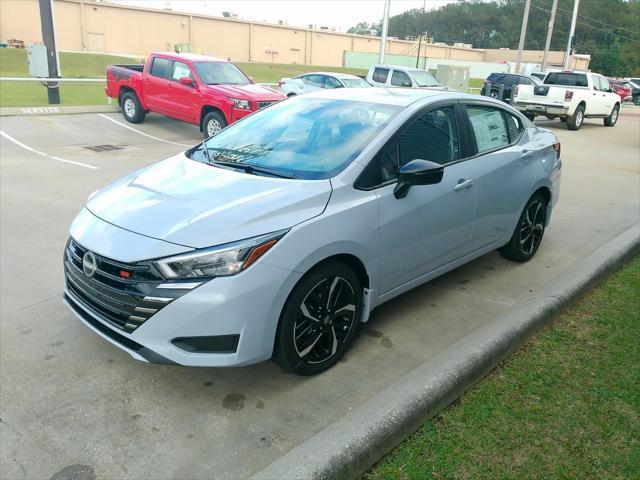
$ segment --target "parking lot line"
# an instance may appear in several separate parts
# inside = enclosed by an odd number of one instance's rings
[[[139,134],[158,141],[171,144],[188,147],[191,147],[192,145],[185,144],[164,139],[148,134],[116,120],[104,114],[98,114],[98,116],[117,124],[123,127]]]
[[[100,169],[99,167],[83,163],[65,159],[50,155],[35,149],[17,140],[8,134],[1,130],[0,131],[0,135],[10,141],[22,148],[37,154],[57,161],[96,170]]]

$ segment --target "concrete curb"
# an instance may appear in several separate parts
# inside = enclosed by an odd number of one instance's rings
[[[428,420],[452,402],[494,368],[507,356],[518,348],[543,326],[551,322],[557,313],[571,304],[634,256],[640,253],[640,224],[637,224],[597,250],[556,279],[546,288],[534,296],[525,300],[494,321],[480,327],[438,354],[428,362],[419,366],[356,409],[349,412],[317,434],[251,477],[252,480],[321,479],[337,479],[354,478],[365,471]]]
[[[72,114],[95,113],[100,113],[119,112],[120,110],[116,103],[112,105],[75,106],[64,106],[66,107],[56,106],[26,107],[4,107],[0,108],[0,117],[9,116],[27,116],[50,115],[63,115]]]

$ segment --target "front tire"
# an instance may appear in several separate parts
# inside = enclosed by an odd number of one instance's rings
[[[536,193],[528,201],[519,219],[515,230],[509,242],[499,250],[500,254],[506,259],[519,262],[525,262],[531,259],[537,251],[541,243],[544,233],[546,225],[547,201],[545,197],[540,193]]]
[[[585,110],[583,106],[579,105],[572,116],[567,117],[567,129],[569,130],[576,131],[580,129],[584,121],[584,114]]]
[[[313,375],[331,368],[342,356],[352,342],[358,327],[363,295],[361,282],[353,270],[347,265],[338,261],[322,264],[307,273],[291,292],[282,312],[275,343],[274,360],[286,371],[301,375]]]
[[[146,113],[142,107],[137,95],[133,92],[128,92],[121,96],[121,107],[123,116],[128,122],[136,124],[143,122],[146,115]]]
[[[620,108],[618,104],[616,104],[613,109],[609,116],[608,116],[604,118],[604,125],[608,127],[614,127],[617,122],[619,115],[619,108]]]
[[[203,120],[202,126],[202,130],[204,138],[208,138],[216,134],[228,125],[224,117],[220,113],[213,111],[206,114]]]

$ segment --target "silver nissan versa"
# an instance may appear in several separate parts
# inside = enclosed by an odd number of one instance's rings
[[[313,92],[274,104],[230,126],[190,150],[133,173],[93,194],[72,224],[64,258],[66,304],[88,327],[138,360],[193,366],[241,366],[272,358],[289,371],[307,375],[321,372],[335,364],[352,342],[359,326],[375,307],[427,281],[497,248],[509,260],[523,262],[531,259],[539,248],[560,190],[560,144],[552,132],[536,126],[508,105],[488,98],[437,90],[366,88]]]

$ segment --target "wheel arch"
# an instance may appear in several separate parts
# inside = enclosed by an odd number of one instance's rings
[[[138,100],[145,111],[148,111],[147,107],[143,100],[136,90],[130,86],[125,85],[121,85],[119,89],[118,96],[118,105],[121,106],[121,101],[123,96],[127,93],[133,93],[138,99]]]
[[[220,114],[225,120],[228,124],[229,122],[224,112],[219,108],[215,106],[211,105],[204,105],[201,110],[199,122],[199,126],[201,133],[203,130],[203,122],[206,115],[211,112],[215,112]]]

